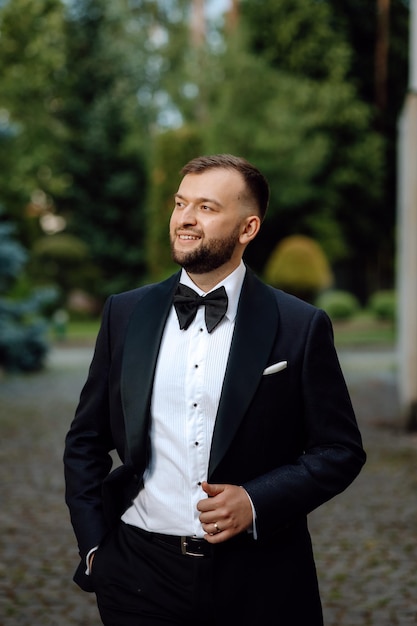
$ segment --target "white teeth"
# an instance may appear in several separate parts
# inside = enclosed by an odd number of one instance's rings
[[[189,240],[197,240],[198,238],[196,237],[180,235],[179,237],[180,239]]]

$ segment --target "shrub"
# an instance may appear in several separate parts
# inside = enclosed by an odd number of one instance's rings
[[[29,372],[39,370],[43,368],[49,348],[48,342],[46,338],[47,334],[47,326],[45,322],[39,321],[28,324],[21,323],[20,319],[12,319],[9,317],[3,317],[0,304],[0,366],[7,371],[16,371]]]
[[[316,300],[316,305],[326,311],[332,320],[347,320],[352,318],[360,309],[360,305],[358,300],[352,293],[341,290],[330,290],[320,295]]]
[[[309,237],[301,235],[292,235],[281,240],[272,253],[265,267],[265,278],[267,282],[307,301],[313,302],[319,292],[331,285],[333,279],[331,270],[324,252],[318,243]]]
[[[29,372],[42,368],[49,348],[47,337],[47,325],[42,316],[42,307],[54,299],[54,291],[48,290],[28,291],[23,298],[19,293],[24,281],[19,282],[27,255],[23,247],[13,239],[13,226],[5,222],[0,222],[0,369],[7,371],[20,371]],[[16,287],[16,294],[12,293]]]
[[[377,319],[384,320],[394,321],[396,316],[396,309],[397,305],[396,292],[393,290],[381,290],[372,294],[368,302],[368,308],[370,311]]]
[[[31,274],[37,283],[53,285],[60,290],[60,299],[59,306],[66,306],[66,300],[72,289],[82,289],[86,291],[94,291],[94,285],[100,282],[100,269],[92,262],[88,246],[80,239],[70,234],[60,233],[53,235],[49,235],[39,238],[33,246],[31,262]]]

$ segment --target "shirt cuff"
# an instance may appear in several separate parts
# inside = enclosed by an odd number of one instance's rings
[[[256,511],[251,498],[246,490],[242,487],[244,490],[248,498],[251,505],[252,511],[252,517],[253,519],[252,524],[252,528],[247,529],[247,532],[252,534],[254,540],[257,540],[256,516]]]
[[[86,575],[90,575],[91,572],[90,571],[89,563],[90,557],[98,548],[98,546],[93,547],[95,548],[90,549],[86,556],[86,569],[85,573]]]

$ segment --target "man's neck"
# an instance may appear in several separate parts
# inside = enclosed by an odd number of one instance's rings
[[[233,272],[235,271],[240,264],[240,260],[236,263],[232,264],[224,265],[219,268],[208,273],[202,274],[196,274],[187,272],[187,274],[194,284],[200,289],[206,293],[212,290],[217,285]]]

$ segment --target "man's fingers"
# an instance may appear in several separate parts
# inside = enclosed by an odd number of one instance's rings
[[[224,490],[225,486],[224,484],[211,484],[206,481],[203,481],[202,486],[203,489],[208,496],[212,497],[220,493]]]

